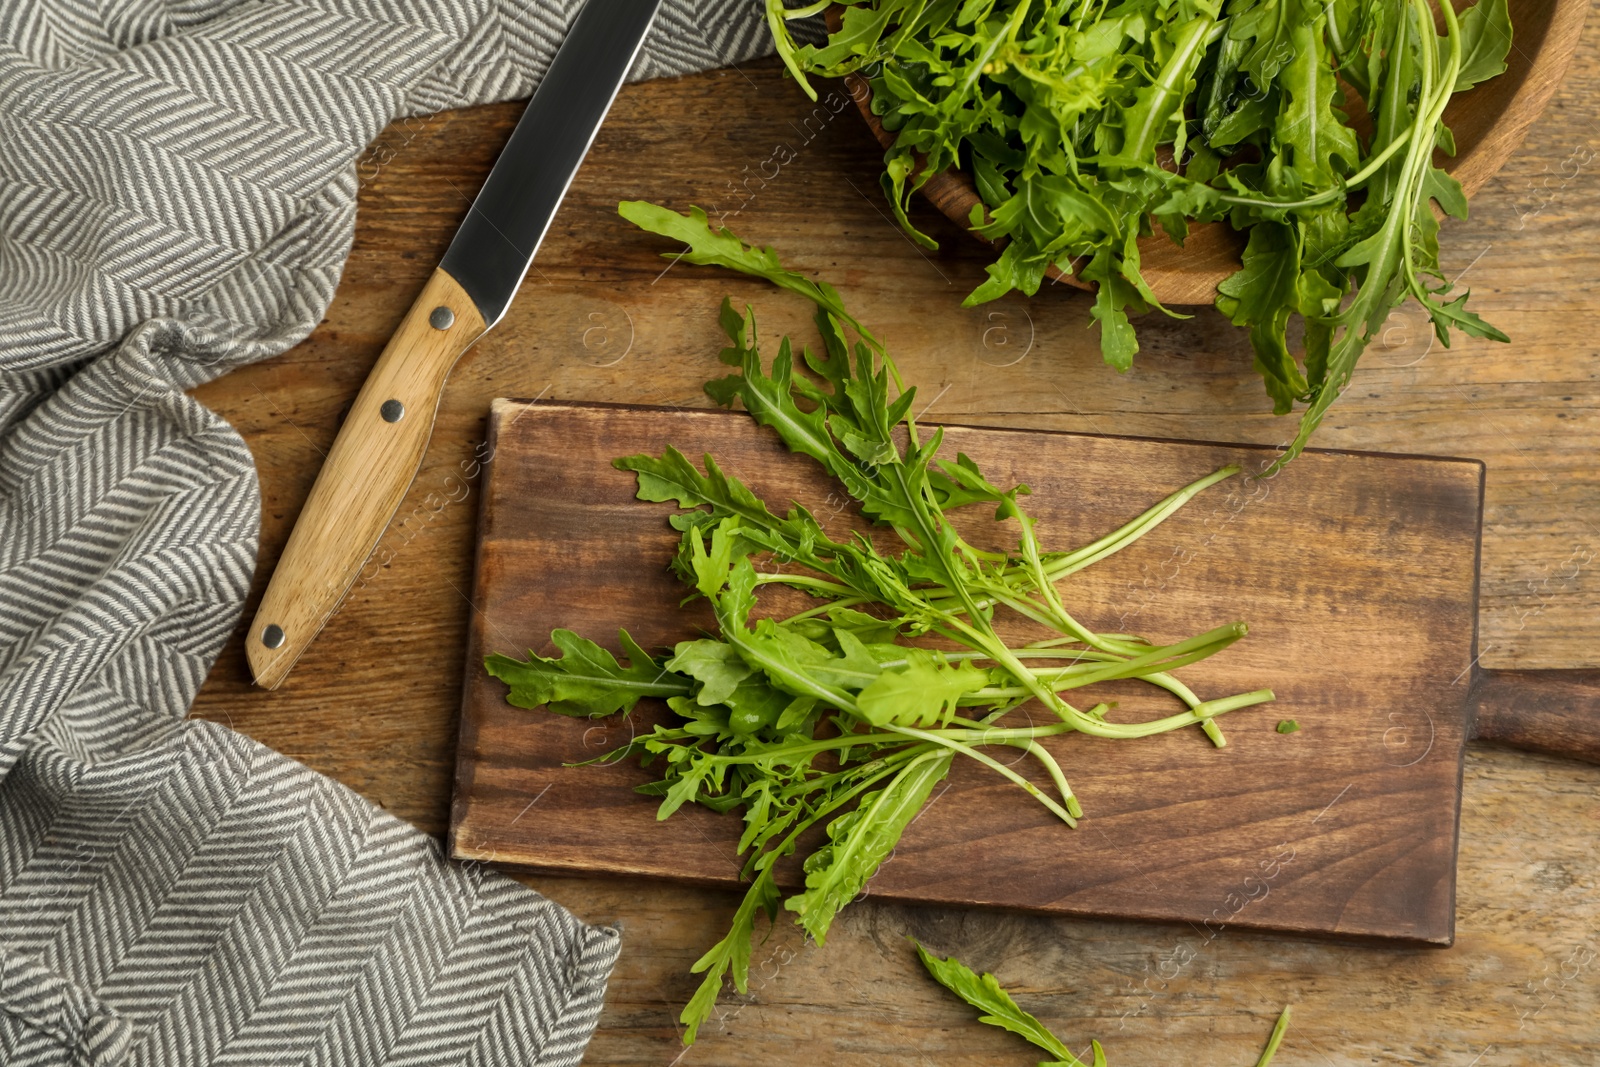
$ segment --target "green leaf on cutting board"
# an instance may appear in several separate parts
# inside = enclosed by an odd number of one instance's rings
[[[959,698],[984,687],[989,681],[988,675],[968,661],[952,662],[936,652],[918,648],[905,648],[905,665],[885,669],[857,695],[857,704],[865,718],[874,725],[930,726],[953,715]]]
[[[635,643],[625,629],[618,632],[622,648],[630,663],[622,667],[611,652],[569,630],[557,629],[551,632],[551,640],[563,655],[546,659],[530,650],[526,661],[494,653],[484,659],[487,672],[511,686],[507,702],[522,708],[544,707],[559,714],[580,717],[597,717],[631,710],[640,698],[688,695],[690,681],[665,669]]]

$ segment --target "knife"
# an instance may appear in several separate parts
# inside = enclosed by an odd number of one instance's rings
[[[502,318],[508,308],[561,201],[640,48],[661,0],[586,0],[442,260],[374,366],[337,435],[267,587],[246,637],[247,656],[256,685],[275,689],[337,609],[387,527],[421,465],[448,373],[464,351]]]

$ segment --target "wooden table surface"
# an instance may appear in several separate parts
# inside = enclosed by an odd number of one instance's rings
[[[806,308],[751,281],[658,259],[665,246],[613,214],[620,198],[708,207],[747,239],[776,245],[792,263],[836,282],[946,421],[1265,443],[1286,440],[1294,425],[1271,415],[1243,336],[1209,308],[1182,322],[1145,317],[1135,369],[1120,377],[1100,363],[1085,295],[1062,287],[969,310],[959,302],[982,278],[983,253],[924,205],[915,218],[943,247],[925,255],[894,228],[876,186],[879,152],[842,93],[815,108],[769,62],[625,88],[563,205],[513,311],[455,370],[424,467],[380,548],[391,562],[351,597],[278,692],[251,688],[239,632],[224,651],[195,708],[333,776],[433,835],[446,828],[467,619],[478,484],[474,456],[491,398],[513,396],[707,406],[699,384],[717,372],[715,307],[724,294],[756,303],[766,330],[807,331]],[[920,972],[905,935],[991,971],[1075,1048],[1099,1037],[1113,1067],[1252,1064],[1281,1005],[1293,1002],[1296,1020],[1277,1064],[1592,1064],[1600,1054],[1599,768],[1474,745],[1464,770],[1456,946],[1443,950],[1329,943],[1188,927],[1062,920],[864,901],[846,910],[824,950],[783,926],[755,952],[751,995],[723,997],[724,1014],[682,1055],[674,1018],[695,985],[687,966],[726,929],[735,894],[620,879],[525,879],[587,920],[621,924],[625,946],[587,1062],[598,1064],[1032,1064],[1040,1058],[1014,1037],[989,1028]],[[1508,346],[1467,338],[1444,350],[1411,312],[1398,313],[1317,436],[1318,445],[1483,458],[1488,466],[1479,647],[1487,667],[1600,667],[1600,294],[1600,18],[1591,17],[1571,73],[1523,148],[1443,235],[1445,269],[1472,287],[1476,309],[1513,336]],[[328,317],[303,345],[195,391],[245,434],[259,468],[265,510],[255,594],[259,596],[341,418],[376,356],[438,259],[521,108],[506,104],[398,122],[367,153],[355,246]]]

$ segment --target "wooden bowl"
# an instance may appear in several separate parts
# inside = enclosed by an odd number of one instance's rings
[[[1515,38],[1503,74],[1453,98],[1443,116],[1455,135],[1457,153],[1454,158],[1440,156],[1441,164],[1458,180],[1468,198],[1480,189],[1522,143],[1531,124],[1539,117],[1564,75],[1578,43],[1590,0],[1507,0]],[[1182,248],[1159,232],[1140,241],[1141,271],[1153,291],[1165,305],[1212,304],[1217,284],[1239,268],[1244,238],[1223,222],[1192,226]],[[920,191],[945,215],[967,230],[972,207],[980,202],[974,183],[963,171],[945,171],[930,178]],[[887,151],[896,138],[870,109],[871,90],[862,79],[851,86],[851,94],[870,129]],[[1095,287],[1073,275],[1065,275],[1051,267],[1046,275],[1087,291]],[[829,11],[830,27],[838,28],[838,7]]]

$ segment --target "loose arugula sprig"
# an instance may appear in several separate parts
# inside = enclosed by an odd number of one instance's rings
[[[1042,1063],[1038,1067],[1106,1067],[1107,1062],[1099,1041],[1091,1041],[1093,1063],[1087,1065],[1035,1017],[1021,1008],[990,973],[977,974],[954,957],[939,959],[913,938],[913,944],[924,967],[934,979],[982,1013],[978,1021],[1013,1032],[1054,1056],[1053,1060]],[[1269,1067],[1287,1031],[1291,1014],[1290,1007],[1286,1005],[1280,1014],[1255,1067]]]
[[[1453,136],[1440,119],[1452,96],[1502,72],[1512,36],[1506,0],[1479,0],[1458,14],[1442,3],[1439,29],[1427,0],[842,0],[842,25],[823,46],[797,44],[786,23],[817,11],[766,0],[769,20],[783,62],[814,99],[807,76],[870,75],[874,110],[898,137],[886,154],[883,184],[901,225],[921,244],[934,246],[907,218],[910,197],[934,174],[957,166],[972,175],[983,203],[970,220],[980,234],[1005,244],[969,306],[1018,289],[1032,296],[1051,265],[1097,284],[1094,307],[1105,362],[1127,371],[1139,346],[1128,316],[1161,307],[1142,275],[1137,241],[1159,227],[1181,244],[1190,221],[1226,221],[1249,235],[1241,269],[1218,286],[1217,307],[1251,335],[1255,364],[1280,415],[1305,402],[1298,433],[1280,463],[1301,451],[1391,310],[1414,298],[1448,347],[1452,329],[1505,342],[1506,336],[1470,311],[1439,268],[1436,209],[1464,219],[1468,210],[1459,184],[1432,162],[1435,149],[1454,154]],[[1288,338],[1293,317],[1303,323],[1303,351],[1291,353]],[[1371,119],[1370,128],[1350,117],[1357,103]]]
[[[693,966],[706,977],[682,1014],[688,1044],[711,1013],[726,974],[744,992],[757,912],[775,920],[780,903],[820,945],[838,911],[859,893],[958,757],[972,759],[1007,779],[1070,827],[1083,813],[1059,763],[1040,741],[1071,731],[1128,739],[1198,724],[1219,747],[1225,743],[1215,717],[1273,698],[1266,689],[1205,701],[1169,672],[1219,651],[1246,634],[1236,622],[1171,645],[1094,631],[1068,612],[1056,584],[1121,549],[1168,518],[1201,490],[1238,472],[1231,466],[1186,486],[1120,528],[1073,552],[1047,551],[1019,500],[1028,487],[998,488],[967,457],[941,458],[942,430],[924,436],[911,413],[914,399],[881,343],[846,311],[835,289],[785,269],[771,250],[748,247],[726,230],[712,231],[699,208],[687,216],[635,201],[619,210],[638,226],[689,245],[679,258],[759,276],[814,301],[823,350],[796,352],[785,337],[770,365],[758,349],[753,314],[741,315],[725,300],[720,319],[730,343],[720,358],[737,371],[705,387],[721,404],[739,403],[793,451],[815,460],[841,483],[868,519],[893,533],[895,549],[860,534],[838,537],[799,503],[780,515],[707,455],[702,470],[676,449],[614,461],[637,476],[639,500],[679,505],[670,522],[682,534],[673,569],[714,611],[718,630],[657,657],[620,633],[626,666],[594,642],[562,629],[550,634],[560,657],[489,655],[486,670],[509,684],[511,704],[585,717],[629,711],[644,697],[663,699],[680,718],[603,757],[663,766],[663,777],[643,790],[662,798],[658,816],[664,820],[688,802],[744,814],[739,847],[751,885],[727,935]],[[1140,678],[1177,696],[1187,710],[1140,724],[1112,721],[1106,703],[1080,708],[1063,695],[1098,681]],[[971,505],[993,507],[997,521],[1014,522],[1019,547],[1008,554],[975,547],[952,524],[949,513]],[[781,900],[774,866],[814,826],[825,825],[827,841],[804,860],[804,890]],[[819,603],[785,618],[759,617],[759,591],[776,584],[805,592]],[[1056,636],[1014,647],[999,635],[995,617],[1004,610],[1041,625]],[[1047,790],[983,749],[1012,746],[1033,759],[1051,783]],[[1007,725],[1005,715],[1033,700],[1053,714],[1045,725]]]

